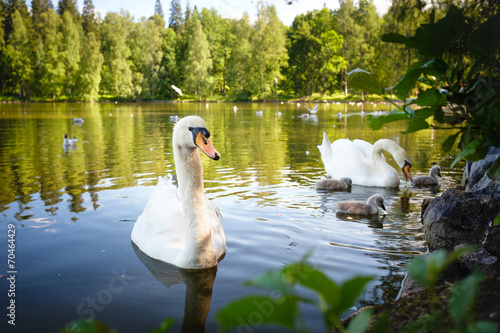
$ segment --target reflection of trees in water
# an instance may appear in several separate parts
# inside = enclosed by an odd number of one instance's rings
[[[431,156],[437,161],[440,157],[439,145],[432,145],[432,140],[441,140],[437,131],[431,139],[425,131],[418,132],[418,147],[411,144],[413,136],[401,136],[400,131],[404,129],[393,124],[383,131],[369,131],[358,110],[351,110],[349,105],[320,104],[317,115],[317,122],[307,122],[299,116],[306,112],[304,107],[291,103],[281,105],[245,103],[238,106],[238,113],[233,111],[232,105],[220,104],[211,104],[208,111],[204,105],[195,103],[177,104],[85,104],[55,103],[25,104],[18,105],[1,104],[0,143],[0,209],[5,210],[14,200],[22,204],[18,212],[18,216],[25,216],[26,207],[33,198],[33,194],[39,193],[50,214],[57,214],[64,194],[70,194],[69,209],[73,212],[80,212],[86,209],[82,195],[89,191],[93,210],[99,207],[98,192],[104,189],[116,189],[146,184],[154,185],[157,177],[173,172],[173,161],[171,149],[171,135],[174,124],[169,120],[171,115],[197,114],[205,118],[214,145],[222,155],[221,163],[210,164],[203,160],[205,179],[214,180],[205,184],[207,188],[227,185],[227,179],[242,179],[234,185],[244,187],[250,184],[282,186],[286,181],[308,187],[313,180],[323,176],[323,168],[317,147],[321,140],[322,133],[326,131],[333,138],[361,138],[371,142],[383,137],[398,139],[413,157],[413,149],[417,155],[425,149],[429,154],[415,157],[420,161],[426,156]],[[64,133],[78,138],[77,147],[66,152],[62,144]],[[335,116],[339,111],[348,116],[340,123]],[[85,118],[85,124],[75,126],[73,118]],[[255,111],[263,109],[262,117],[256,116]]]

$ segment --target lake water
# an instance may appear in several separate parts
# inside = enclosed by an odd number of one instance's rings
[[[383,103],[358,105],[321,103],[316,116],[305,117],[306,109],[298,104],[146,103],[141,104],[0,104],[0,274],[16,270],[15,297],[6,297],[10,284],[5,274],[0,280],[2,332],[56,332],[76,318],[96,318],[121,332],[148,332],[169,316],[175,319],[174,332],[180,330],[184,318],[186,324],[204,321],[201,308],[210,306],[205,327],[208,333],[218,331],[215,314],[233,299],[267,291],[244,286],[244,282],[268,270],[280,269],[288,263],[299,260],[311,250],[309,262],[338,282],[360,275],[375,275],[376,279],[367,288],[357,306],[379,303],[395,299],[405,273],[404,266],[411,258],[426,252],[420,216],[422,199],[435,197],[460,184],[461,168],[449,169],[457,150],[443,155],[439,145],[451,132],[428,130],[404,136],[404,123],[391,124],[379,131],[371,131],[367,124],[367,113],[391,110]],[[222,156],[217,162],[202,156],[207,197],[222,211],[228,251],[216,269],[204,274],[186,274],[148,258],[134,248],[130,240],[131,231],[156,184],[158,176],[175,175],[171,143],[174,114],[181,117],[193,114],[204,117],[212,143]],[[427,174],[433,162],[441,164],[442,176],[439,188],[414,188],[402,181],[398,190],[353,186],[351,192],[332,192],[315,190],[315,181],[326,176],[317,145],[321,143],[324,131],[332,141],[339,138],[362,139],[372,142],[388,137],[399,143],[411,156],[413,175]],[[364,200],[374,193],[383,194],[388,214],[383,217],[350,219],[336,214],[335,205],[338,200]],[[311,331],[324,332],[321,316],[312,306],[302,308]],[[15,267],[7,267],[8,227],[15,228]],[[272,327],[249,327],[256,318],[242,318],[241,331],[273,331]],[[16,326],[7,325],[7,306],[10,299],[15,299]],[[66,150],[62,145],[64,133],[79,139],[75,148]],[[84,124],[74,123],[73,118],[84,118]]]

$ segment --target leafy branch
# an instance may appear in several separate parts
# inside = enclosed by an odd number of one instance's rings
[[[409,67],[405,74],[394,87],[383,89],[376,75],[361,69],[352,70],[349,74],[349,83],[351,87],[380,96],[397,107],[385,116],[370,116],[369,121],[371,129],[379,129],[389,122],[405,120],[409,122],[405,134],[429,128],[441,129],[446,128],[459,131],[451,135],[441,144],[444,152],[450,151],[458,138],[461,151],[452,164],[452,168],[461,160],[475,161],[484,158],[491,146],[500,147],[500,70],[499,66],[500,56],[500,39],[490,32],[500,30],[500,16],[492,16],[473,31],[462,11],[455,6],[451,6],[445,17],[437,21],[421,25],[415,32],[414,36],[404,36],[394,33],[382,35],[382,41],[403,44],[408,48],[417,50],[422,59]],[[497,179],[500,175],[500,158],[497,159],[486,173],[492,179]],[[423,89],[416,98],[407,98],[418,83]],[[403,104],[396,104],[386,92],[392,91]],[[432,121],[445,125],[439,127],[429,121],[432,116]]]

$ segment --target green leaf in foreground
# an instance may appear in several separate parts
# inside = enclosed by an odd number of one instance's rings
[[[216,316],[218,323],[226,330],[232,328],[237,327],[246,329],[251,326],[268,324],[274,324],[286,327],[291,329],[294,328],[294,320],[297,310],[297,299],[292,296],[286,296],[276,299],[266,296],[249,296],[232,302],[218,312]]]
[[[403,44],[406,42],[407,38],[407,37],[397,33],[386,33],[388,34],[383,34],[381,38],[383,42],[394,43]]]
[[[383,90],[382,86],[378,80],[375,75],[367,71],[358,68],[348,73],[349,79],[349,83],[350,87],[371,93],[381,95],[383,94]]]
[[[453,134],[449,136],[448,137],[442,144],[441,148],[443,152],[449,152],[452,148],[455,143],[458,136],[459,136],[460,132],[455,133],[457,134]]]
[[[60,332],[63,333],[116,333],[117,331],[109,327],[105,324],[97,320],[80,319],[71,323]]]
[[[500,157],[497,157],[497,158],[490,167],[486,173],[486,174],[490,179],[497,180],[500,175]]]
[[[493,222],[493,226],[495,226],[500,225],[500,212],[496,217]]]
[[[433,288],[439,276],[443,270],[447,265],[447,256],[446,251],[442,250],[438,250],[426,256],[413,259],[408,265],[408,272],[412,278],[413,278],[421,285],[429,289]]]
[[[339,293],[339,288],[335,282],[331,280],[322,272],[309,265],[302,263],[290,265],[284,269],[290,281],[297,283],[316,292],[327,302],[331,304],[334,303],[338,303]],[[351,302],[350,306],[352,306]]]
[[[361,333],[366,332],[369,326],[372,314],[372,310],[368,309],[361,312],[354,317],[349,324],[347,330],[348,333]]]
[[[354,306],[353,305],[360,296],[368,283],[372,281],[376,276],[359,276],[346,281],[341,285],[341,293],[339,298],[338,311],[340,315],[351,307]]]
[[[283,294],[289,294],[290,290],[288,285],[284,274],[282,270],[271,271],[265,272],[261,274],[251,281],[244,282],[246,286],[254,286],[280,292]]]
[[[483,146],[483,142],[481,140],[475,139],[471,142],[464,148],[462,150],[455,159],[451,165],[452,169],[461,159],[465,158],[470,161],[474,161],[478,160],[482,158],[486,155],[487,151],[487,147],[485,151]]]
[[[479,284],[484,278],[483,273],[475,272],[456,284],[451,291],[451,295],[448,301],[448,303],[450,314],[453,320],[457,325],[461,323],[466,312],[472,303],[476,294]]]
[[[445,106],[447,102],[445,94],[440,93],[437,89],[427,89],[418,94],[417,100],[417,104],[424,107],[427,106]]]
[[[168,331],[172,326],[174,322],[174,319],[172,318],[167,318],[160,324],[161,325],[148,333],[163,333],[168,332]]]
[[[371,129],[376,130],[381,129],[385,124],[396,121],[403,120],[408,120],[409,118],[408,114],[400,112],[396,113],[390,113],[386,115],[382,116],[368,116],[368,123]]]
[[[427,122],[424,118],[417,118],[410,121],[406,130],[407,131],[402,132],[403,134],[407,134],[418,131],[424,129],[429,128],[429,124]]]
[[[498,327],[496,323],[487,321],[479,321],[481,322],[476,322],[468,325],[467,328],[467,332],[480,333],[497,333],[498,331]]]

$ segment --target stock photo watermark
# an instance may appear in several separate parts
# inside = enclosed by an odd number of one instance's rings
[[[112,276],[108,282],[107,286],[98,291],[96,294],[88,297],[83,301],[77,305],[76,310],[77,315],[80,317],[91,320],[95,318],[96,314],[104,310],[105,306],[109,305],[113,301],[114,295],[121,293],[125,287],[129,285],[129,281],[134,280],[135,276],[126,275],[125,268],[122,268],[121,275],[117,270],[113,269],[111,271]]]
[[[8,249],[7,254],[7,265],[8,269],[7,274],[8,287],[7,294],[8,299],[7,314],[6,312],[8,324],[15,326],[16,322],[16,277],[17,273],[16,264],[16,225],[10,222],[8,225],[7,239],[8,237],[7,244]]]

